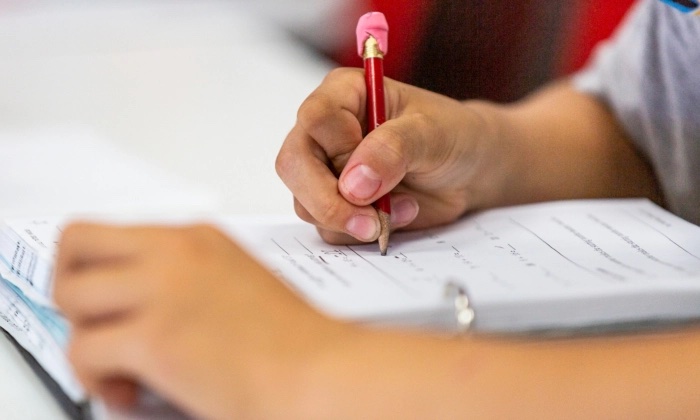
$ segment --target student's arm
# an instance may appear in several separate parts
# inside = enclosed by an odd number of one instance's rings
[[[504,107],[481,102],[466,102],[465,106],[472,108],[490,122],[489,150],[492,154],[484,160],[485,172],[494,174],[490,184],[496,192],[491,200],[485,203],[486,207],[556,199],[603,197],[648,197],[660,203],[661,198],[653,172],[645,159],[640,155],[607,108],[595,98],[577,91],[566,80],[545,87],[519,102]],[[497,164],[499,157],[505,161],[501,167]]]
[[[700,368],[696,358],[700,345],[700,329],[665,334],[581,339],[554,339],[550,340],[490,338],[480,337],[443,339],[424,335],[365,331],[334,349],[321,368],[310,369],[313,379],[305,400],[311,413],[320,406],[327,411],[313,413],[321,418],[342,418],[343,413],[358,413],[358,418],[479,418],[558,419],[681,418],[700,409]]]
[[[89,392],[113,402],[133,403],[139,386],[146,386],[198,418],[263,418],[267,419],[354,418],[681,418],[700,411],[700,330],[599,338],[557,339],[494,338],[477,336],[461,338],[365,328],[328,319],[308,307],[220,232],[205,226],[180,228],[114,227],[81,224],[67,227],[61,240],[57,264],[55,298],[73,325],[69,355],[78,375]]]
[[[340,69],[331,73],[321,85],[300,107],[297,123],[288,136],[278,156],[276,170],[294,195],[297,214],[320,228],[321,235],[329,242],[376,239],[379,231],[376,213],[369,204],[392,190],[392,227],[422,228],[450,222],[468,211],[502,205],[563,198],[645,196],[660,202],[657,184],[648,164],[637,152],[605,107],[593,98],[578,92],[565,82],[553,85],[513,105],[499,106],[479,101],[460,102],[388,79],[385,85],[388,121],[363,139],[365,88],[361,70]]]

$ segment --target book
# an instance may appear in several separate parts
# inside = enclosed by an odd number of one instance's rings
[[[380,327],[418,328],[452,332],[467,330],[502,334],[572,333],[646,327],[669,323],[694,321],[700,318],[700,228],[674,215],[645,199],[618,199],[551,202],[495,209],[472,214],[444,227],[393,233],[387,256],[381,256],[375,244],[338,246],[322,242],[314,227],[291,216],[219,216],[206,218],[241,244],[257,260],[316,309],[333,317]],[[6,219],[0,226],[0,324],[45,370],[74,402],[85,402],[86,395],[74,377],[64,353],[70,329],[51,302],[53,262],[61,229],[69,219]]]

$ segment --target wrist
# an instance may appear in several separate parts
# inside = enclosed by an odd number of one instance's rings
[[[473,100],[462,103],[471,115],[472,123],[466,133],[465,142],[473,142],[469,164],[471,168],[468,175],[469,193],[470,210],[478,210],[512,204],[514,196],[512,192],[518,181],[517,166],[519,152],[513,135],[516,131],[503,110],[503,106],[485,101],[479,100]]]

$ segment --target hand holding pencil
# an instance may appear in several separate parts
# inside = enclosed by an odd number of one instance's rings
[[[382,223],[376,205],[391,196],[391,208],[384,208],[392,231],[418,229],[442,225],[453,221],[469,210],[494,206],[504,199],[500,195],[506,190],[495,185],[503,179],[503,155],[498,142],[491,135],[496,132],[486,124],[492,119],[483,117],[484,105],[477,103],[464,103],[384,77],[382,95],[370,87],[369,94],[374,93],[385,102],[369,99],[365,71],[355,68],[340,68],[332,71],[301,105],[297,114],[297,121],[282,145],[276,163],[278,175],[293,194],[295,211],[302,220],[316,225],[322,238],[330,244],[353,244],[376,241],[382,236]],[[388,228],[383,234],[388,241]]]

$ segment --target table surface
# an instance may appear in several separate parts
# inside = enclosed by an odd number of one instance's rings
[[[293,199],[274,172],[274,158],[295,117],[298,106],[332,66],[263,19],[249,14],[233,3],[199,1],[195,2],[99,2],[100,7],[83,2],[80,7],[61,7],[0,10],[0,79],[7,82],[0,84],[0,134],[74,126],[110,142],[126,152],[147,160],[216,196],[212,209],[217,212],[247,214],[291,214]],[[65,415],[6,338],[0,340],[0,417],[7,419],[60,419]],[[47,199],[39,195],[17,201],[7,196],[0,205],[1,218],[76,210],[76,204]],[[68,154],[56,157],[67,165],[80,165]],[[3,190],[3,181],[17,175],[0,171],[0,194]],[[36,191],[52,187],[49,181]]]

